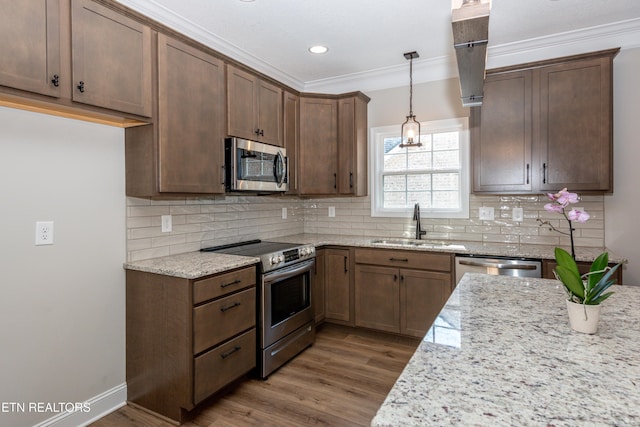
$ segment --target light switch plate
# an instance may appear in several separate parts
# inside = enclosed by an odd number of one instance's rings
[[[515,207],[512,211],[512,220],[516,222],[522,222],[523,220],[523,208],[519,207]]]
[[[161,218],[161,222],[162,232],[171,232],[172,230],[172,216],[170,215],[162,215]]]
[[[328,209],[328,216],[331,217],[335,217],[335,206],[329,206]]]
[[[288,214],[287,212],[287,208],[285,207],[283,207],[282,210],[282,219],[287,219]]]
[[[492,207],[480,207],[479,210],[479,219],[482,220],[494,220],[494,208]]]

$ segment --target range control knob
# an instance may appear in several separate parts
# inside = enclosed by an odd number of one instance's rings
[[[300,254],[301,256],[305,256],[309,254],[308,248],[304,247],[300,249]]]
[[[278,261],[278,263],[280,263],[284,261],[284,256],[282,255],[278,255],[277,259]]]
[[[276,256],[272,256],[270,260],[270,264],[273,265],[277,264],[279,261],[278,262],[278,257]]]

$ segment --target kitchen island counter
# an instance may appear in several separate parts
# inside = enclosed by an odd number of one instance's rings
[[[516,278],[467,273],[463,278],[414,354],[372,421],[371,426],[471,425],[478,426],[547,425],[562,426],[593,425],[640,426],[640,287],[616,286],[614,295],[603,304],[598,332],[592,336],[570,330],[566,311],[565,292],[556,280]]]

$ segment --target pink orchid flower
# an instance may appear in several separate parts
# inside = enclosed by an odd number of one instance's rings
[[[586,212],[573,209],[567,213],[567,218],[571,221],[576,221],[580,223],[585,223],[590,217],[590,215]]]
[[[549,212],[562,213],[564,208],[563,206],[558,204],[552,203],[548,203],[544,205],[544,209]]]

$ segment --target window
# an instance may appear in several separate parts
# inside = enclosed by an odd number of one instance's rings
[[[421,123],[420,147],[400,148],[400,125],[372,128],[373,149],[371,150],[372,216],[405,216],[411,213],[416,202],[420,204],[422,218],[468,218],[469,212],[468,120],[464,118]]]

